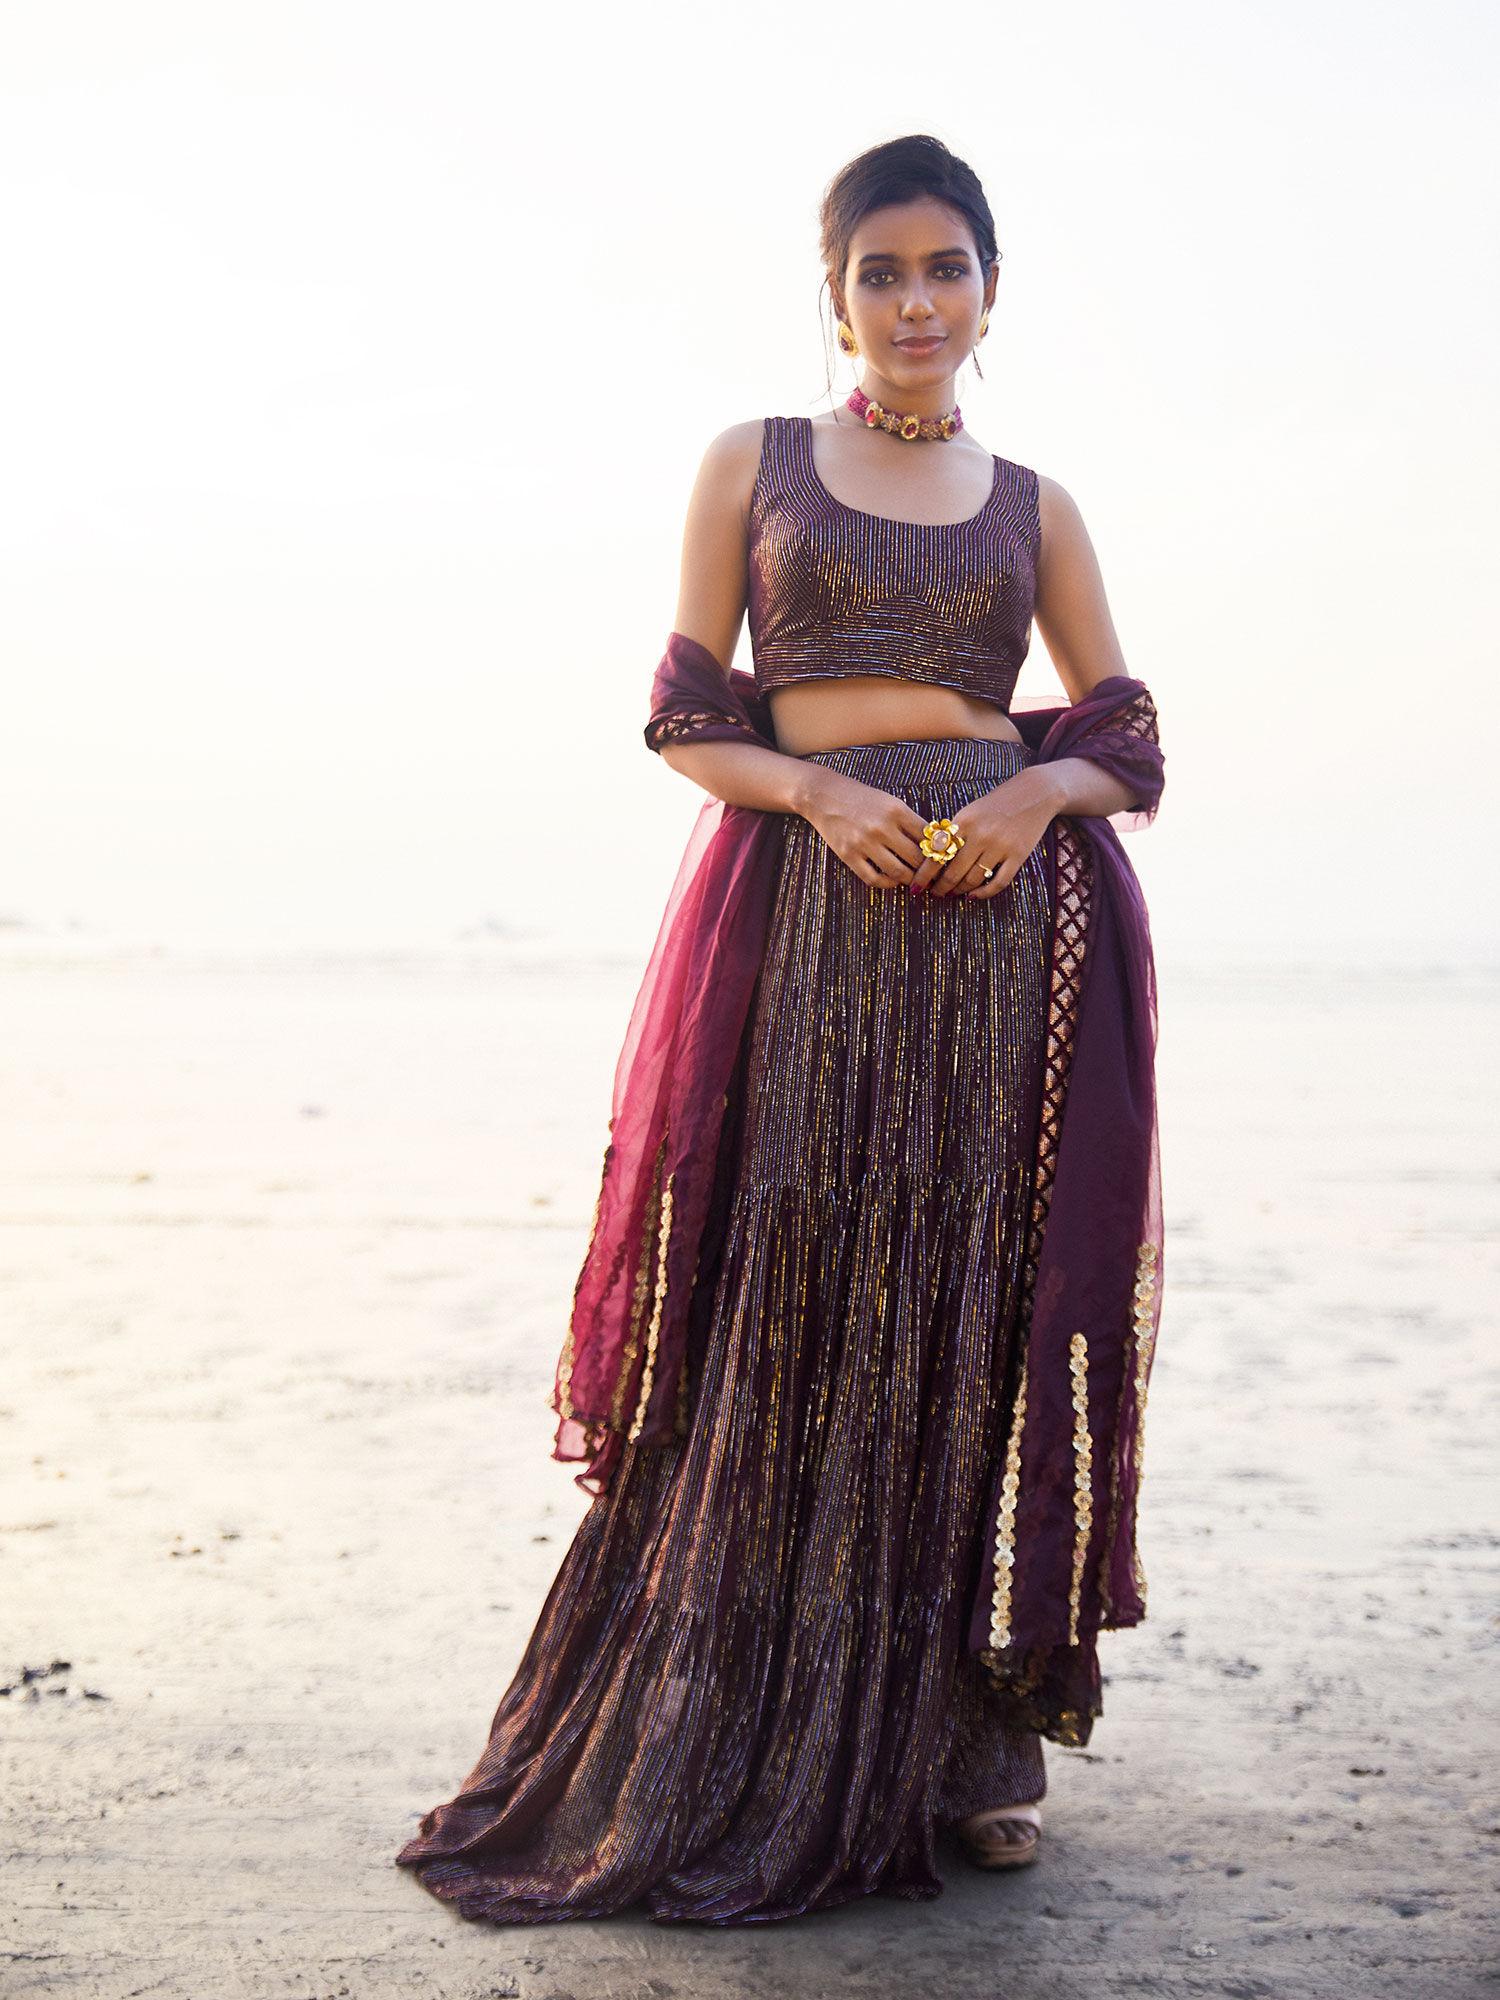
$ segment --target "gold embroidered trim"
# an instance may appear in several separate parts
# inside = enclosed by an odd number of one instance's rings
[[[1020,1444],[1026,1409],[1026,1367],[1023,1359],[1016,1395],[1014,1418],[1008,1442],[999,1512],[996,1569],[990,1636],[991,1646],[998,1648],[1008,1643],[1012,1576],[1015,1558],[1015,1513],[1019,1488]]]
[[[1087,1342],[1082,1331],[1075,1331],[1070,1340],[1070,1371],[1073,1381],[1075,1475],[1074,1480],[1076,1529],[1070,1602],[1069,1644],[1078,1643],[1082,1581],[1092,1526],[1092,1444],[1088,1415],[1087,1382]]]
[[[1110,1502],[1100,1579],[1100,1597],[1106,1626],[1115,1614],[1110,1575],[1111,1559],[1116,1541],[1126,1470],[1133,1464],[1136,1489],[1138,1493],[1141,1467],[1141,1416],[1144,1399],[1143,1344],[1150,1340],[1153,1326],[1157,1247],[1147,1241],[1138,1247],[1132,1295],[1132,1312],[1117,1404],[1114,1450],[1112,1454]],[[1134,1391],[1135,1430],[1133,1446],[1126,1441],[1123,1424],[1127,1395]],[[1133,1567],[1138,1589],[1142,1581],[1138,1555],[1132,1549]],[[1144,1358],[1149,1365],[1149,1352]]]
[[[992,1689],[1004,1699],[1004,1711],[1010,1726],[1032,1729],[1063,1745],[1082,1746],[1088,1742],[1094,1717],[1103,1712],[1098,1708],[1079,1710],[1065,1708],[1052,1711],[1035,1696],[1055,1650],[1044,1646],[1002,1663],[992,1651],[978,1654]]]
[[[646,1315],[648,1295],[652,1288],[652,1267],[654,1259],[654,1240],[659,1226],[661,1198],[660,1187],[666,1144],[665,1134],[655,1157],[652,1186],[644,1210],[641,1252],[632,1299],[629,1329],[611,1402],[608,1427],[615,1430],[624,1428],[624,1396],[640,1348],[640,1331]]]
[[[1025,1342],[1029,1334],[1033,1299],[1055,1173],[1077,1021],[1092,904],[1092,862],[1086,840],[1065,815],[1054,821],[1056,898],[1044,1068],[1041,1090],[1038,1150],[1021,1283],[1021,1305],[1017,1320],[1017,1338],[1022,1344],[1021,1388],[1025,1382]],[[1011,1587],[1015,1542],[1014,1495],[1007,1511],[1004,1486],[997,1520],[991,1627],[992,1645],[1003,1648],[1011,1640]],[[1006,1451],[1007,1481],[1013,1464],[1018,1493],[1020,1440],[1025,1404],[1019,1389]]]
[[[645,1418],[652,1390],[661,1320],[667,1295],[668,1279],[668,1259],[673,1217],[673,1191],[675,1174],[669,1175],[662,1195],[657,1250],[655,1284],[651,1315],[647,1336],[647,1348],[636,1412],[628,1433],[631,1442],[638,1438]]]
[[[1160,749],[1159,719],[1157,709],[1149,691],[1142,689],[1123,709],[1099,720],[1078,737],[1075,747],[1075,753],[1088,759],[1091,743],[1108,744],[1111,738],[1139,738]],[[1144,798],[1135,800],[1132,810],[1146,810]]]
[[[1144,1469],[1144,1429],[1149,1371],[1155,1344],[1157,1271],[1157,1247],[1150,1242],[1141,1244],[1138,1254],[1136,1283],[1134,1289],[1133,1332],[1136,1423],[1133,1447],[1133,1462],[1137,1510]],[[1147,1598],[1147,1583],[1137,1545],[1132,1552],[1134,1581],[1144,1611]]]
[[[1091,736],[1118,733],[1134,735],[1159,746],[1160,738],[1158,710],[1149,691],[1143,688],[1123,709],[1103,719],[1078,739],[1080,743],[1087,742]]]
[[[558,1371],[558,1395],[555,1407],[562,1418],[572,1418],[575,1414],[571,1398],[571,1385],[575,1353],[574,1327],[570,1315]],[[611,1143],[606,1145],[603,1169],[593,1209],[587,1244],[582,1268],[586,1268],[593,1251],[597,1235],[603,1193],[613,1147]]]
[[[565,1336],[563,1349],[558,1368],[556,1409],[560,1418],[571,1419],[574,1415],[570,1391],[573,1370],[575,1346],[573,1328],[570,1320]]]
[[[589,1435],[595,1443],[610,1431],[625,1429],[624,1400],[635,1360],[640,1351],[642,1325],[646,1330],[646,1355],[635,1406],[626,1435],[631,1442],[640,1438],[654,1387],[660,1332],[668,1290],[668,1263],[674,1215],[675,1170],[661,1183],[667,1139],[664,1133],[656,1154],[652,1185],[643,1214],[641,1251],[631,1303],[630,1324],[608,1417],[591,1423]],[[689,1392],[688,1357],[684,1351],[676,1389],[674,1432],[680,1435],[687,1432]],[[570,1393],[574,1346],[573,1328],[570,1321],[560,1368],[563,1414],[574,1415]],[[596,1239],[604,1183],[602,1178],[589,1237],[589,1255]],[[702,1252],[701,1237],[688,1295],[695,1289]],[[612,1138],[605,1157],[606,1170],[613,1147]],[[721,1102],[726,1109],[730,1098],[726,1091]],[[616,1121],[610,1117],[611,1136]]]
[[[645,736],[648,747],[658,751],[664,743],[689,740],[700,733],[704,725],[725,725],[756,739],[762,740],[752,724],[739,717],[723,711],[701,710],[675,712],[652,720],[646,727]]]
[[[1110,1495],[1099,1570],[1098,1587],[1102,1625],[1107,1628],[1113,1624],[1115,1609],[1112,1584],[1112,1559],[1120,1511],[1122,1479],[1119,1460],[1122,1416],[1132,1372],[1130,1343],[1134,1334],[1127,1336],[1127,1347],[1117,1401],[1113,1448],[1110,1460]]]

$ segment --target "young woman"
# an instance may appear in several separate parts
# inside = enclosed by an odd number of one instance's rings
[[[980,1866],[1015,1866],[1037,1856],[1046,1738],[1085,1744],[1101,1706],[1095,1635],[1145,1613],[1133,1535],[1146,1387],[1159,1312],[1161,1240],[1154,1087],[1155,989],[1144,907],[1115,831],[1154,816],[1163,770],[1150,693],[1126,673],[1088,535],[1063,487],[980,445],[955,406],[956,374],[987,332],[999,270],[992,216],[975,174],[932,137],[880,145],[837,175],[823,201],[823,249],[840,344],[861,375],[843,408],[734,425],[709,446],[690,502],[677,624],[654,682],[646,743],[707,793],[621,1053],[599,1205],[554,1393],[558,1447],[596,1497],[564,1559],[477,1767],[396,1857],[466,1917],[537,1923],[643,1906],[656,1921],[765,1922],[875,1894],[938,1895],[934,1837],[947,1827]],[[1071,701],[1029,711],[1010,700],[1035,619]],[[755,672],[725,671],[748,607]]]

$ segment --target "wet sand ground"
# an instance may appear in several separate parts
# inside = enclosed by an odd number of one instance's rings
[[[5,1024],[0,1162],[0,1507],[0,1994],[236,2000],[236,1996],[528,1996],[974,1996],[1003,2000],[1114,1996],[1471,1996],[1497,1989],[1497,1363],[1495,975],[1161,970],[1167,1290],[1148,1417],[1141,1533],[1149,1620],[1102,1642],[1106,1712],[1087,1751],[1050,1749],[1045,1858],[1017,1876],[983,1876],[949,1856],[946,1894],[925,1906],[875,1899],[809,1919],[739,1931],[655,1926],[639,1916],[524,1930],[465,1925],[391,1864],[398,1845],[471,1766],[585,1498],[551,1458],[547,1392],[597,1183],[612,1067],[639,967],[513,970],[481,951],[378,961],[167,956],[60,961],[16,947],[0,962]]]

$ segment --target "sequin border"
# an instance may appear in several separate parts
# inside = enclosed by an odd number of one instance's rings
[[[1135,1502],[1137,1509],[1144,1472],[1144,1431],[1149,1377],[1154,1350],[1158,1317],[1158,1248],[1148,1241],[1139,1248],[1132,1318],[1132,1338],[1134,1358],[1135,1426],[1132,1446]],[[1144,1612],[1147,1599],[1147,1584],[1138,1547],[1132,1549],[1134,1583]]]
[[[1087,841],[1066,815],[1053,821],[1055,846],[1053,947],[1036,1165],[1022,1279],[1022,1302],[1017,1324],[1023,1344],[1029,1330],[1042,1246],[1055,1177],[1080,1002],[1092,904],[1093,864]],[[1027,1365],[1023,1351],[1006,1448],[1006,1470],[996,1524],[989,1664],[999,1665],[992,1655],[1011,1643],[1013,1574],[1015,1565],[1015,1514],[1019,1491],[1021,1445],[1025,1422]]]
[[[674,1174],[668,1176],[661,1196],[654,1291],[646,1343],[646,1353],[637,1405],[628,1433],[629,1441],[639,1439],[652,1393],[661,1321],[668,1291],[668,1258],[673,1220],[673,1194]]]
[[[662,1180],[667,1139],[665,1133],[655,1155],[651,1188],[644,1209],[640,1256],[633,1290],[628,1331],[611,1400],[607,1427],[616,1431],[626,1429],[624,1409],[626,1395],[641,1348],[641,1330],[658,1283],[652,1272],[664,1264],[664,1248],[659,1242],[664,1208],[669,1216],[671,1176],[664,1192]]]
[[[993,1646],[1005,1644],[1008,1637],[1012,1576],[1015,1558],[1015,1512],[1019,1492],[1020,1438],[1026,1411],[1026,1368],[1023,1362],[1017,1387],[1013,1421],[1008,1441],[999,1512],[995,1580],[990,1635]]]
[[[1132,1294],[1131,1315],[1116,1416],[1117,1459],[1128,1449],[1137,1506],[1144,1463],[1144,1419],[1147,1387],[1155,1335],[1158,1245],[1148,1241],[1138,1247]],[[1107,1552],[1114,1549],[1125,1482],[1118,1470],[1113,1481],[1104,1545]],[[1144,1611],[1146,1598],[1146,1584],[1139,1551],[1132,1543],[1133,1580]],[[1101,1603],[1106,1624],[1114,1616],[1115,1608],[1110,1577],[1105,1572],[1100,1579]],[[1128,1435],[1125,1430],[1127,1396],[1133,1396],[1133,1425]]]
[[[571,1396],[571,1386],[576,1348],[574,1327],[570,1316],[559,1361],[553,1406],[557,1414],[564,1419],[574,1419],[576,1415]],[[593,1209],[584,1261],[585,1269],[592,1255],[597,1238],[603,1194],[613,1153],[613,1139],[606,1146],[600,1181]]]
[[[1070,1339],[1070,1368],[1074,1414],[1074,1503],[1075,1535],[1070,1593],[1069,1645],[1078,1644],[1082,1584],[1093,1522],[1093,1455],[1088,1406],[1088,1347],[1084,1332],[1075,1330]]]

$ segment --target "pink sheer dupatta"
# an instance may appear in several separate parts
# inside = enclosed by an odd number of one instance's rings
[[[762,956],[781,852],[783,817],[707,799],[693,825],[631,1015],[617,1068],[600,1191],[551,1400],[559,1419],[553,1457],[587,1462],[577,1482],[593,1493],[604,1491],[626,1439],[658,1443],[686,1430],[686,1327],[728,1089]],[[776,748],[770,718],[747,674],[730,675],[697,643],[674,633],[653,685],[648,743],[748,736]]]

